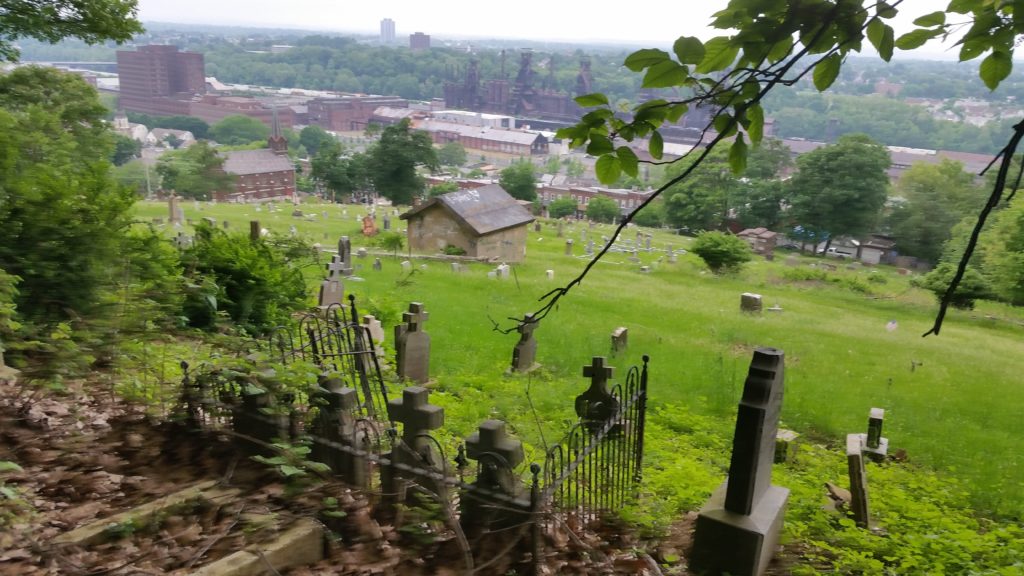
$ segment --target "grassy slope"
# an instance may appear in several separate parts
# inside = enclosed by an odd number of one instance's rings
[[[423,301],[432,316],[426,327],[432,338],[432,371],[445,391],[470,402],[437,397],[449,407],[450,422],[461,433],[468,433],[480,419],[499,413],[518,425],[517,432],[535,446],[543,445],[524,393],[528,386],[549,444],[572,418],[570,400],[586,386],[579,369],[594,355],[608,355],[610,332],[618,325],[630,327],[630,352],[614,361],[618,378],[645,353],[652,357],[651,399],[670,427],[673,409],[691,411],[723,421],[726,435],[754,345],[774,346],[787,352],[786,399],[782,417],[786,425],[817,437],[839,439],[848,432],[864,431],[869,407],[887,408],[885,433],[894,449],[905,449],[912,461],[927,464],[963,480],[978,508],[1019,517],[1023,514],[1024,440],[1019,413],[1024,397],[1018,373],[1024,336],[1019,310],[991,305],[973,314],[953,312],[940,337],[919,337],[930,325],[936,308],[930,295],[909,287],[907,279],[882,266],[885,284],[867,284],[875,294],[870,296],[830,283],[787,282],[781,278],[789,269],[782,261],[753,263],[737,277],[717,278],[703,272],[700,262],[691,255],[681,256],[677,265],[655,263],[660,254],[639,254],[655,271],[644,276],[620,254],[612,254],[546,318],[535,334],[539,341],[538,359],[545,369],[528,378],[504,377],[517,335],[493,331],[495,321],[504,329],[514,326],[507,318],[535,309],[539,295],[563,284],[582,269],[586,260],[564,256],[564,239],[556,238],[554,226],[546,225],[540,234],[530,231],[527,262],[514,267],[517,280],[497,281],[486,278],[487,265],[472,265],[467,273],[454,275],[444,263],[430,262],[404,285],[398,262],[386,256],[382,273],[370,270],[372,260],[360,261],[365,282],[349,282],[346,287],[384,315],[387,331],[408,301]],[[234,230],[247,230],[250,216],[272,231],[284,234],[293,223],[312,240],[332,247],[339,235],[351,235],[355,248],[366,244],[353,217],[364,210],[350,206],[344,220],[339,207],[328,208],[331,219],[308,222],[290,217],[290,211],[256,214],[250,206],[205,206],[198,212],[186,201],[187,217],[229,219]],[[767,305],[780,304],[785,311],[752,318],[739,313],[739,294],[746,291],[763,293]],[[686,239],[655,231],[654,247],[686,247]],[[166,204],[139,204],[140,217],[166,216]],[[831,277],[864,279],[869,270],[848,271],[842,266]],[[565,236],[575,238],[577,254],[583,246],[579,224]],[[612,228],[599,226],[588,233],[597,241]],[[555,282],[545,279],[546,269],[555,270]],[[896,331],[885,330],[890,319],[898,322]],[[320,212],[322,208],[306,205],[306,212]],[[527,458],[540,459],[539,448]]]

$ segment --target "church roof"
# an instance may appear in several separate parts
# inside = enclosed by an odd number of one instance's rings
[[[258,149],[254,150],[246,150],[224,152],[225,160],[223,167],[224,171],[230,174],[241,175],[246,175],[287,171],[294,171],[294,166],[286,156],[276,154],[268,149]]]
[[[400,216],[401,219],[408,219],[433,206],[440,206],[479,236],[526,224],[533,221],[534,217],[498,184],[493,184],[469,190],[462,190],[437,196]]]

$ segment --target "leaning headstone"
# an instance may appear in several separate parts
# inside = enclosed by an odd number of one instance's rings
[[[613,356],[626,350],[628,346],[628,329],[625,327],[618,327],[611,333],[611,348]]]
[[[763,308],[762,297],[760,294],[748,293],[743,293],[741,296],[741,311],[747,313],[759,314]]]
[[[565,251],[565,255],[571,256],[573,253],[573,248],[574,240],[570,238],[566,240]]]
[[[784,375],[784,356],[782,351],[770,348],[758,348],[754,353],[738,410],[728,479],[715,492],[698,516],[689,566],[698,573],[722,574],[728,573],[734,576],[752,576],[764,573],[775,551],[783,523],[783,512],[788,499],[789,490],[771,485],[771,468],[774,458],[776,436],[783,397]]]
[[[848,474],[850,482],[850,510],[857,525],[862,528],[868,528],[870,523],[866,473],[863,457],[863,434],[848,434],[846,449],[848,468]]]
[[[517,327],[517,331],[521,335],[519,340],[515,346],[513,352],[511,370],[515,372],[529,372],[537,367],[535,362],[537,343],[533,336],[533,332],[539,325],[539,320],[533,320],[533,314],[527,313]]]
[[[411,302],[407,312],[403,313],[403,323],[395,326],[396,370],[400,379],[407,379],[422,384],[429,382],[430,335],[423,330],[423,324],[430,317],[423,305],[417,302]]]
[[[868,430],[867,434],[862,434],[863,439],[864,451],[873,461],[878,462],[884,461],[887,455],[889,442],[887,438],[882,437],[882,429],[884,421],[885,410],[880,408],[871,408],[869,413]]]

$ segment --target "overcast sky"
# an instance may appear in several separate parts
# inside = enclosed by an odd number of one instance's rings
[[[470,1],[427,1],[393,0],[380,2],[341,0],[139,0],[140,18],[145,21],[216,24],[378,33],[381,18],[392,18],[396,23],[396,34],[399,39],[418,31],[440,38],[473,36],[497,38],[524,38],[540,40],[608,40],[634,44],[666,45],[681,35],[694,35],[706,39],[717,34],[706,26],[712,14],[726,5],[727,0],[645,0],[634,4],[621,0],[594,2],[569,2],[556,0]],[[945,8],[948,0],[905,0],[895,26],[898,32],[909,30],[910,14],[917,16]],[[941,46],[930,51],[941,51]]]

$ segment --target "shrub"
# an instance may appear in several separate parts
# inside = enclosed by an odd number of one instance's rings
[[[693,243],[691,251],[699,256],[715,274],[738,271],[742,265],[751,259],[751,249],[745,241],[733,235],[715,231],[710,231],[699,234]]]
[[[616,221],[621,213],[618,204],[614,200],[601,196],[595,196],[589,202],[586,210],[586,214],[589,219],[599,222],[612,223]]]
[[[190,324],[203,329],[215,328],[218,313],[223,312],[240,327],[253,334],[260,334],[286,321],[291,313],[306,306],[307,291],[300,269],[301,264],[312,263],[312,251],[291,238],[275,244],[263,239],[253,242],[245,234],[230,234],[202,223],[197,229],[195,245],[183,253],[182,258],[189,284],[184,310]]]
[[[960,284],[951,301],[951,305],[956,308],[968,310],[974,309],[976,299],[983,299],[992,297],[992,289],[987,279],[976,269],[968,267]],[[950,263],[943,263],[922,278],[912,280],[912,285],[931,291],[937,299],[941,300],[949,286],[956,271],[956,266]]]
[[[443,253],[447,255],[458,256],[462,256],[466,254],[466,250],[460,247],[451,245],[446,245],[443,250]]]
[[[568,197],[562,197],[551,202],[548,207],[549,216],[556,219],[575,214],[577,207],[576,201]]]

